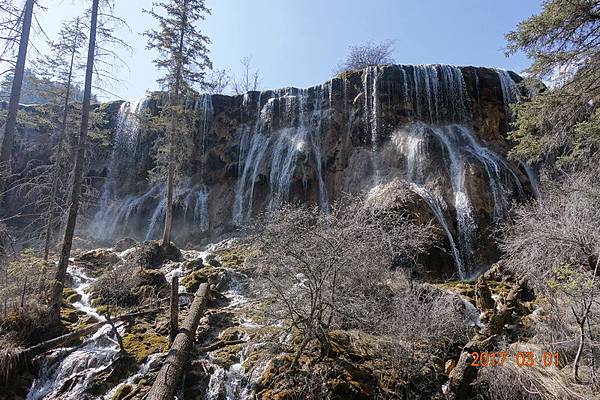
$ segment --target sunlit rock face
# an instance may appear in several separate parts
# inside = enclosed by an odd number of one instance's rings
[[[521,94],[515,82],[521,79],[513,73],[495,69],[441,65],[388,65],[345,73],[321,85],[305,89],[288,88],[236,96],[204,95],[186,101],[186,106],[198,113],[190,144],[191,156],[184,158],[184,173],[176,190],[175,237],[181,245],[213,238],[243,225],[256,215],[276,209],[283,201],[316,203],[326,212],[330,204],[344,193],[375,193],[380,190],[394,190],[390,183],[400,181],[412,190],[411,207],[426,221],[435,221],[443,251],[434,249],[424,261],[427,269],[437,274],[470,277],[491,264],[499,254],[490,234],[495,224],[505,218],[514,202],[527,198],[531,192],[528,180],[518,166],[505,159],[511,144],[505,138],[510,112],[509,104],[519,100]],[[91,156],[89,176],[95,176],[100,193],[100,203],[92,212],[92,223],[79,229],[98,239],[112,240],[127,236],[141,239],[160,236],[165,207],[163,186],[149,183],[148,173],[154,166],[152,155],[157,136],[146,132],[138,117],[144,113],[157,113],[161,106],[160,94],[145,96],[130,103],[113,103],[105,106],[112,134],[109,156]]]

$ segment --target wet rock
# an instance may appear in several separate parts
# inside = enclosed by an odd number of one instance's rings
[[[96,276],[100,275],[102,272],[120,262],[119,256],[113,251],[106,249],[94,249],[73,258],[76,265],[86,268],[92,274]]]

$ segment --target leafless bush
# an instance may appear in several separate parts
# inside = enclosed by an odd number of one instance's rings
[[[402,260],[400,267],[413,266],[419,253],[424,252],[431,237],[430,226],[418,226],[405,216],[376,207],[367,207],[361,199],[348,198],[333,205],[329,213],[323,214],[317,206],[296,207],[287,205],[271,214],[267,220],[257,226],[254,239],[260,251],[259,261],[261,277],[265,279],[267,292],[273,302],[275,315],[289,324],[290,329],[299,331],[303,341],[297,356],[309,342],[316,339],[320,343],[322,355],[327,354],[329,349],[328,333],[332,330],[360,328],[366,331],[375,331],[384,324],[395,307],[393,291],[388,284],[393,277],[392,262]]]
[[[370,42],[365,44],[352,46],[349,48],[349,52],[344,61],[334,68],[334,74],[338,74],[345,71],[362,69],[371,66],[375,66],[385,64],[392,64],[396,62],[393,57],[394,47],[394,42],[389,40],[378,43],[374,43]]]
[[[252,56],[246,56],[241,59],[240,62],[242,65],[242,72],[240,76],[235,75],[231,77],[231,84],[232,84],[234,93],[237,95],[243,94],[249,91],[255,91],[259,90],[262,80],[260,73],[258,69],[254,70],[252,68]]]
[[[562,344],[561,352],[571,354],[574,342],[576,346],[573,362],[573,379],[579,381],[578,371],[580,364],[587,359],[592,366],[598,361],[596,333],[600,329],[597,309],[600,286],[598,280],[600,257],[600,177],[597,171],[592,170],[568,176],[560,183],[548,188],[539,201],[522,207],[516,213],[515,222],[505,229],[502,247],[505,253],[506,266],[518,275],[527,276],[530,284],[550,300],[546,308],[546,317],[540,320],[538,340]],[[594,370],[592,380],[596,379]],[[556,314],[562,318],[552,317]]]
[[[119,306],[130,306],[136,304],[138,299],[133,290],[138,287],[140,283],[138,272],[139,268],[131,266],[122,266],[117,268],[109,270],[101,275],[94,283],[91,288],[93,295],[97,302],[104,305]]]

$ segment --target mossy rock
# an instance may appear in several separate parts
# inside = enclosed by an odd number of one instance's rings
[[[118,387],[115,392],[112,398],[112,400],[121,400],[125,398],[127,396],[132,393],[135,387],[133,385],[127,384],[123,384]]]
[[[194,271],[200,269],[204,267],[203,259],[201,258],[197,258],[199,259],[196,259],[185,262],[184,267],[185,270],[190,271]]]
[[[226,346],[214,352],[214,362],[216,363],[225,369],[229,369],[233,365],[240,362],[240,354],[243,348],[241,344],[236,345]]]
[[[186,289],[190,293],[195,293],[199,287],[202,283],[206,283],[214,279],[217,279],[220,272],[222,272],[221,270],[210,267],[204,267],[185,276],[182,280],[182,284]]]
[[[169,342],[167,338],[150,331],[143,333],[129,333],[123,336],[123,344],[126,351],[135,359],[138,364],[143,363],[149,355],[163,352],[167,349]]]
[[[111,364],[109,368],[104,369],[94,375],[92,382],[88,384],[87,391],[91,394],[99,397],[107,393],[110,389],[124,380],[137,370],[138,366],[134,358],[128,354],[120,354]]]
[[[133,265],[138,266],[144,269],[157,269],[167,261],[175,261],[177,262],[182,260],[182,253],[172,242],[165,248],[162,247],[158,241],[146,241],[136,246],[126,257],[126,261]]]
[[[235,246],[224,250],[220,250],[216,252],[221,265],[226,268],[237,269],[243,266],[246,259],[256,256],[256,251],[248,247],[244,246]],[[208,259],[207,258],[207,263],[211,264]]]
[[[66,298],[66,302],[70,304],[81,301],[82,297],[80,294],[76,293],[74,293]]]

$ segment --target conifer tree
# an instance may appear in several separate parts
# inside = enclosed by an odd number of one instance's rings
[[[159,27],[144,33],[148,40],[147,48],[158,51],[158,56],[153,63],[166,74],[157,81],[168,91],[168,99],[161,116],[168,121],[165,144],[166,148],[158,151],[166,156],[163,161],[164,178],[166,182],[167,196],[164,228],[162,240],[162,247],[170,246],[173,220],[173,211],[174,193],[177,176],[177,172],[181,170],[181,157],[176,155],[186,141],[177,136],[189,134],[185,126],[181,126],[179,122],[186,112],[184,99],[192,94],[194,85],[205,86],[206,71],[212,67],[208,54],[209,39],[196,25],[210,14],[204,0],[165,0],[153,3],[152,10],[145,11],[157,20]]]
[[[56,95],[57,100],[62,99],[62,112],[59,130],[58,142],[54,156],[54,164],[51,176],[52,183],[46,210],[44,238],[44,260],[48,259],[56,203],[61,179],[64,175],[66,164],[64,147],[67,134],[69,107],[74,80],[76,79],[80,62],[79,58],[81,54],[86,38],[84,31],[84,24],[82,18],[78,17],[73,20],[63,23],[59,35],[58,42],[49,42],[50,56],[41,58],[38,62],[38,68],[41,75],[50,80],[60,83],[59,91]]]

